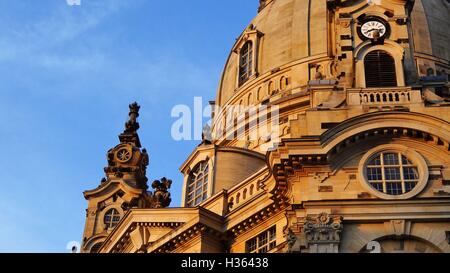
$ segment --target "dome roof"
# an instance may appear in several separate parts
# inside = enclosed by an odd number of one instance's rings
[[[234,51],[242,40],[251,39],[252,32],[256,32],[260,34],[258,44],[256,60],[255,59],[257,77],[249,81],[238,89],[246,89],[254,87],[251,83],[263,78],[266,80],[266,76],[286,65],[312,56],[327,53],[327,28],[326,17],[327,9],[325,0],[312,1],[310,12],[304,0],[277,0],[275,1],[267,1],[266,5],[251,22],[249,26],[238,39],[233,48]],[[234,95],[237,88],[237,84],[239,61],[238,52],[232,51],[227,60],[219,86],[216,103],[223,106]],[[309,38],[309,27],[313,30],[314,35]]]
[[[333,33],[329,19],[330,15],[328,7],[338,6],[339,14],[334,20],[342,26],[346,14],[354,21],[362,14],[368,11],[391,22],[392,26],[405,16],[405,7],[410,9],[411,33],[408,40],[408,32],[396,31],[391,35],[392,42],[405,41],[415,47],[416,54],[424,54],[434,56],[439,63],[435,69],[448,73],[447,68],[450,57],[450,50],[447,43],[450,38],[450,30],[441,26],[450,24],[448,13],[450,9],[450,2],[446,0],[418,0],[414,1],[402,0],[389,0],[368,2],[364,1],[342,0],[338,1],[322,0],[307,1],[303,0],[260,0],[261,5],[257,15],[239,37],[234,45],[225,65],[216,96],[216,105],[220,106],[243,103],[247,105],[263,101],[284,88],[291,90],[306,86],[309,80],[314,79],[315,68],[320,67],[325,79],[338,79],[341,73],[346,72],[345,79],[340,79],[340,85],[350,87],[354,86],[353,72],[336,69],[339,57],[343,54],[350,55],[352,50],[360,42],[355,32],[349,32],[350,41],[336,41],[343,38],[340,33]],[[252,41],[254,45],[253,62],[254,70],[250,78],[243,83],[239,85],[239,50],[246,41]],[[424,70],[421,66],[430,67],[436,65],[419,62],[417,69]],[[405,70],[411,70],[412,58],[406,55],[410,60],[405,65]],[[406,79],[410,83],[415,80]]]

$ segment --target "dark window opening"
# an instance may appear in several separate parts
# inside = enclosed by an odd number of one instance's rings
[[[395,62],[392,56],[386,52],[381,50],[377,50],[371,52],[366,56],[364,61],[365,69],[366,87],[393,87],[397,86],[397,79],[396,75]]]
[[[242,48],[240,52],[239,69],[239,85],[241,85],[247,81],[252,75],[253,59],[253,45],[251,41],[248,41]]]
[[[95,243],[97,244],[93,245],[90,251],[90,253],[98,253],[102,245],[102,242],[98,243]]]

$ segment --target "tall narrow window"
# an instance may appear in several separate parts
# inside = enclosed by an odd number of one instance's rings
[[[393,87],[397,86],[397,79],[396,75],[395,62],[392,56],[386,52],[381,50],[377,50],[371,52],[366,56],[364,61],[365,69],[366,87]]]
[[[208,187],[208,175],[209,167],[207,161],[203,161],[196,165],[196,166],[190,174],[188,179],[187,192],[187,197],[186,201],[187,207],[194,207],[198,205],[202,202],[207,199]]]
[[[245,43],[240,52],[239,69],[239,85],[241,85],[245,83],[252,75],[253,59],[253,42],[249,41]]]

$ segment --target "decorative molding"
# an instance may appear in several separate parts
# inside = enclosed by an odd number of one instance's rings
[[[392,220],[390,221],[385,223],[386,233],[400,237],[403,236],[409,236],[411,233],[411,221],[399,220]]]
[[[340,235],[343,229],[342,216],[334,215],[330,215],[326,213],[322,213],[314,216],[307,216],[306,218],[300,219],[300,223],[303,223],[303,229],[309,249],[309,253],[338,253],[338,247],[341,239]]]

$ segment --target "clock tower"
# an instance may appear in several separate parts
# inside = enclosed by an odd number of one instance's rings
[[[108,235],[120,221],[126,212],[131,208],[147,208],[151,206],[152,202],[151,194],[147,192],[148,187],[147,185],[146,168],[149,162],[149,158],[146,149],[142,149],[139,137],[137,131],[140,125],[137,121],[140,107],[137,103],[129,104],[129,118],[125,125],[125,131],[119,135],[120,143],[116,146],[107,152],[108,166],[104,168],[106,177],[101,180],[100,184],[96,189],[85,191],[84,196],[88,201],[88,207],[86,211],[86,221],[82,246],[82,252],[97,252],[105,239]]]

